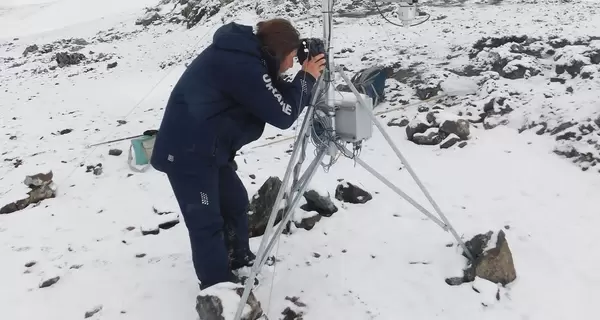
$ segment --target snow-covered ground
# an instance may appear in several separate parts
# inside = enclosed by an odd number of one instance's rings
[[[441,149],[439,145],[424,146],[408,141],[404,127],[385,126],[461,236],[467,239],[479,233],[504,229],[514,258],[518,278],[501,291],[500,301],[484,281],[449,287],[443,280],[460,275],[466,261],[451,237],[350,159],[342,159],[326,174],[321,168],[312,184],[333,194],[340,178],[356,184],[373,194],[373,200],[361,205],[335,202],[340,211],[318,222],[311,231],[299,230],[281,239],[275,266],[266,268],[257,295],[270,319],[280,319],[292,296],[306,304],[304,319],[596,319],[594,304],[600,296],[599,254],[595,247],[595,226],[600,223],[598,158],[600,123],[600,59],[598,38],[600,2],[591,0],[566,3],[555,1],[506,1],[492,6],[487,3],[435,1],[423,6],[432,19],[408,30],[388,24],[377,14],[349,18],[348,12],[364,11],[360,2],[339,1],[338,6],[346,11],[336,17],[334,45],[339,63],[354,72],[377,63],[395,66],[396,80],[388,79],[388,100],[378,111],[410,105],[433,87],[462,89],[464,83],[475,87],[476,92],[422,105],[472,121],[467,145]],[[28,189],[23,183],[24,176],[52,170],[58,189],[57,197],[0,218],[0,319],[80,319],[93,310],[95,319],[194,319],[197,290],[184,223],[155,235],[143,236],[140,228],[152,227],[177,216],[177,206],[165,176],[152,170],[142,173],[132,172],[126,163],[128,141],[86,149],[88,144],[130,136],[158,126],[169,91],[192,57],[209,43],[213,31],[226,20],[248,23],[286,11],[307,36],[320,36],[319,7],[312,1],[274,5],[268,1],[236,1],[190,28],[161,19],[148,26],[136,24],[137,18],[153,16],[142,8],[158,4],[152,0],[120,1],[52,1],[0,0],[0,158],[0,206],[24,197]],[[276,135],[293,136],[295,128],[282,133],[269,126],[261,140],[245,148],[237,158],[239,173],[252,196],[269,176],[283,176],[291,141],[260,147]],[[413,180],[378,132],[366,143],[361,157],[409,194],[426,204]],[[383,124],[393,119],[424,117],[427,112],[414,105],[384,114]],[[55,59],[56,52],[81,53],[81,63],[59,66]],[[471,47],[483,37],[517,37],[505,44]],[[158,7],[159,16],[171,18],[173,3]],[[46,288],[39,288],[41,282],[59,276],[58,282]],[[86,168],[102,163],[102,174],[95,175]],[[121,156],[107,155],[112,148],[125,150]],[[172,213],[158,216],[155,211]]]

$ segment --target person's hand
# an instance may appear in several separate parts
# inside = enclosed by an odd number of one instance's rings
[[[304,71],[314,76],[315,79],[318,79],[325,67],[326,62],[324,54],[320,54],[316,56],[306,60],[303,65],[303,71]]]

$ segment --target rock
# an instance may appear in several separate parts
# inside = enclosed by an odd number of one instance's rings
[[[300,207],[306,211],[315,211],[319,213],[319,215],[326,217],[330,217],[339,210],[332,201],[329,192],[326,196],[320,194],[314,190],[310,190],[304,193],[304,197],[307,203]]]
[[[140,229],[141,232],[143,236],[150,235],[158,235],[160,232],[160,228],[157,226],[142,226]]]
[[[397,118],[393,118],[395,119],[391,119],[387,124],[389,126],[393,126],[404,127],[408,125],[410,121],[408,119],[404,118],[401,119]]]
[[[414,135],[418,133],[423,133],[427,131],[432,126],[424,119],[420,118],[422,117],[418,117],[414,119],[406,126],[406,133],[408,140],[413,141]]]
[[[167,230],[177,225],[180,221],[178,216],[175,216],[169,219],[164,219],[166,220],[158,225],[158,226],[160,229]]]
[[[291,297],[287,296],[286,295],[285,300],[292,302],[295,306],[300,307],[302,308],[307,306],[307,305],[299,300],[301,298],[297,297]],[[321,257],[320,256],[320,254],[316,253],[312,254],[317,258]]]
[[[294,311],[289,307],[287,307],[283,310],[282,315],[284,315],[284,316],[282,320],[302,320],[303,318],[303,313]]]
[[[58,276],[51,278],[45,280],[40,283],[39,288],[46,288],[51,286],[57,283],[60,279],[60,277]]]
[[[35,175],[25,177],[24,184],[31,189],[28,193],[28,197],[8,204],[1,208],[0,209],[0,214],[9,214],[24,209],[30,205],[38,203],[46,199],[54,198],[56,195],[56,186],[52,180],[53,175],[52,171],[45,173],[39,173]]]
[[[429,107],[425,106],[419,106],[417,109],[418,112],[423,113],[427,112],[429,111]]]
[[[31,261],[27,263],[26,262],[25,267],[29,268],[35,265],[36,263],[35,261]]]
[[[23,55],[23,56],[27,56],[29,53],[33,53],[39,50],[38,46],[35,44],[34,44],[29,46],[24,50]]]
[[[427,132],[421,133],[416,133],[413,137],[413,142],[420,145],[436,145],[442,142],[443,138],[440,134],[439,129],[437,128],[431,128],[426,131]]]
[[[64,129],[59,131],[59,135],[63,135],[71,133],[74,130],[72,129]]]
[[[556,74],[560,75],[566,72],[573,77],[578,76],[576,75],[580,74],[581,70],[587,63],[584,61],[576,59],[572,59],[574,60],[569,60],[560,64],[555,65],[555,70]]]
[[[30,188],[40,187],[44,185],[47,185],[51,183],[53,178],[53,173],[54,172],[50,171],[47,173],[40,173],[30,176],[26,176],[24,180],[24,184]]]
[[[273,206],[282,183],[282,181],[277,177],[272,176],[268,178],[258,191],[253,197],[249,205],[248,213],[249,231],[250,237],[256,237],[261,236],[264,234]],[[278,212],[276,219],[275,224],[279,223],[282,219],[283,209]]]
[[[119,156],[121,155],[123,151],[119,149],[110,149],[109,151],[109,155],[114,156]]]
[[[135,24],[137,25],[148,26],[161,19],[161,17],[159,13],[154,11],[151,11],[146,13],[143,17],[136,20]]]
[[[458,136],[452,133],[443,141],[441,143],[439,148],[446,149],[451,147],[461,140]]]
[[[301,218],[299,222],[295,222],[295,227],[300,228],[307,230],[311,230],[315,226],[317,222],[321,220],[321,215],[317,213],[312,215],[308,212],[306,212],[306,214]]]
[[[440,131],[442,131],[449,135],[454,134],[462,140],[467,140],[470,134],[470,129],[468,121],[463,119],[459,119],[455,121],[453,120],[446,120],[442,123],[440,127]]]
[[[101,305],[97,305],[99,306],[96,306],[92,309],[86,312],[84,316],[86,319],[91,317],[100,312],[103,308],[103,306]]]
[[[114,61],[116,62],[109,63],[107,66],[107,69],[111,69],[117,67],[118,63],[119,62]]]
[[[514,36],[492,37],[486,37],[482,38],[476,42],[473,46],[473,51],[469,54],[469,58],[473,59],[477,54],[486,48],[497,48],[502,46],[508,43],[514,43],[519,44],[523,43],[528,40],[528,37],[524,35],[522,36],[518,36],[512,35]]]
[[[491,231],[485,234],[478,234],[470,240],[465,243],[474,258],[474,261],[470,261],[467,267],[464,271],[463,277],[448,278],[446,281],[449,285],[459,285],[466,282],[472,282],[478,277],[505,286],[516,279],[516,273],[511,252],[503,230],[500,230],[496,235]],[[495,239],[495,244],[490,243],[491,239]],[[463,256],[467,257],[464,251]]]
[[[476,276],[490,281],[496,283],[506,285],[516,279],[516,272],[511,252],[507,242],[504,231],[501,230],[497,235],[496,246],[485,252],[475,263]]]
[[[55,60],[58,64],[58,66],[62,68],[63,67],[71,65],[76,65],[87,59],[86,58],[84,54],[78,53],[74,53],[60,52],[55,55]]]
[[[461,142],[458,146],[459,148],[463,148],[468,144],[466,143],[468,142],[465,141]]]
[[[228,320],[234,318],[244,290],[243,286],[228,282],[226,283],[220,283],[205,289],[197,296],[196,303],[196,310],[200,320]],[[241,318],[243,320],[258,320],[263,314],[262,306],[251,291]]]
[[[577,123],[570,122],[566,122],[561,124],[552,130],[550,134],[553,135],[555,135],[559,133],[576,125]]]
[[[372,200],[372,195],[368,192],[349,182],[345,182],[339,184],[336,189],[335,198],[341,201],[349,203],[358,204],[363,204],[371,200]]]
[[[426,100],[435,96],[441,91],[442,91],[440,84],[435,85],[431,84],[425,84],[418,86],[416,89],[416,94],[418,98],[422,100]]]

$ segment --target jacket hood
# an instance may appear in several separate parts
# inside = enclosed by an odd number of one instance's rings
[[[239,52],[254,56],[265,60],[266,63],[271,74],[278,75],[279,65],[278,60],[262,50],[260,41],[256,35],[255,35],[252,27],[231,22],[220,27],[213,35],[213,46],[218,49]]]

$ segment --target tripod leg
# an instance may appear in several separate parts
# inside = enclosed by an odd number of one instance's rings
[[[289,207],[286,208],[286,212],[276,231],[260,256],[261,258],[256,260],[260,263],[254,265],[250,275],[246,281],[245,286],[234,320],[240,320],[251,290],[258,272],[266,262],[266,258],[283,231],[287,223],[291,218],[294,210],[317,170],[317,166],[321,161],[325,154],[325,150],[320,150],[318,156],[313,160],[306,172],[306,178],[303,177],[302,184],[294,198],[291,202]]]
[[[352,91],[356,96],[360,104],[369,115],[372,121],[379,130],[402,163],[406,166],[406,168],[428,200],[432,205],[437,213],[444,222],[446,226],[461,246],[462,246],[465,253],[472,261],[473,259],[472,255],[460,237],[457,233],[432,197],[429,192],[422,183],[408,162],[394,143],[385,129],[374,114],[371,109],[363,107],[366,105],[362,97],[343,70],[342,68],[338,68],[337,70]]]
[[[298,137],[294,143],[293,151],[283,179],[282,184],[279,190],[269,219],[257,253],[257,259],[261,259],[260,255],[263,251],[272,230],[278,211],[279,204],[282,200],[293,173],[296,175],[297,163],[295,167],[295,160],[300,154],[302,162],[304,158],[306,135],[310,132],[309,129],[312,124],[311,120],[314,109],[314,105],[318,96],[317,94],[313,94],[311,101],[311,105],[307,109],[306,115],[303,121]],[[317,90],[321,86],[322,80],[321,77],[317,84]]]
[[[370,173],[395,192],[420,211],[435,223],[445,230],[447,230],[447,226],[440,220],[423,207],[417,202],[392,183],[386,178],[361,159],[357,157],[352,158],[360,165]],[[349,152],[352,151],[345,149]]]
[[[257,260],[259,263],[259,270],[266,262],[268,254],[277,240],[279,236],[283,231],[289,221],[290,221],[295,208],[302,197],[317,170],[319,164],[325,155],[325,150],[321,150],[318,154],[316,158],[311,162],[304,174],[299,180],[298,185],[292,186],[292,189],[298,190],[297,191],[293,199],[290,199],[290,202],[285,212],[282,216],[282,220],[279,225],[274,237],[271,238],[269,243],[266,248],[266,254],[264,255],[262,260]]]

